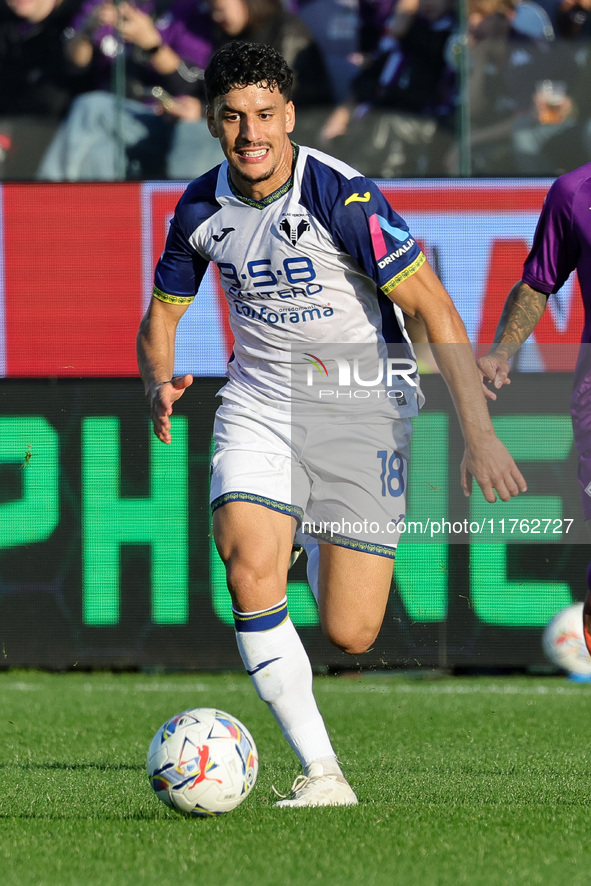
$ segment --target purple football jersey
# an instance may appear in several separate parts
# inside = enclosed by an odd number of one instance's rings
[[[577,270],[584,306],[585,320],[581,338],[582,342],[574,375],[571,403],[571,413],[575,441],[578,452],[578,479],[581,491],[584,518],[591,521],[591,345],[591,233],[591,162],[558,178],[549,190],[538,223],[531,251],[524,265],[523,281],[533,288],[548,295],[558,292],[573,270]]]
[[[581,338],[584,343],[591,342],[591,162],[561,176],[554,182],[547,195],[538,223],[532,247],[524,266],[523,280],[534,289],[547,294],[556,293],[562,286],[573,270],[577,271],[585,309],[585,322]]]

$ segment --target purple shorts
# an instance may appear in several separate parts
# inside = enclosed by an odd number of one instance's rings
[[[574,376],[573,387],[571,399],[571,413],[575,443],[578,451],[578,479],[581,491],[584,520],[591,520],[591,345],[584,343],[581,347]]]

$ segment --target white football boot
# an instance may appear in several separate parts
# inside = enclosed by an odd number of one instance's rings
[[[273,805],[284,808],[334,806],[352,806],[358,804],[357,797],[338,767],[331,766],[328,771],[322,761],[315,761],[305,768],[305,773],[296,777],[289,794]]]

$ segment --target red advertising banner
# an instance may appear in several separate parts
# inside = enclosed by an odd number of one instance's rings
[[[170,219],[184,184],[147,182],[104,184],[6,184],[0,188],[0,377],[121,377],[137,375],[135,341],[138,325],[150,298],[154,267],[163,247]],[[473,343],[491,342],[507,292],[520,276],[550,180],[483,181],[384,182],[379,183],[393,206],[404,218],[457,305]],[[222,376],[233,345],[224,298],[214,269],[208,274],[195,301],[181,321],[177,338],[177,370],[207,376]],[[535,333],[536,347],[533,369],[564,370],[561,354],[569,350],[548,347],[554,342],[577,342],[582,324],[582,303],[574,276],[552,300]]]
[[[135,374],[135,338],[142,311],[140,185],[5,185],[3,189],[3,229],[5,374],[11,376],[90,376]]]

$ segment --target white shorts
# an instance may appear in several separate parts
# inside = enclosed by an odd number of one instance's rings
[[[405,518],[409,448],[412,431],[411,419],[376,418],[369,414],[309,421],[300,416],[295,420],[291,412],[257,404],[256,409],[225,401],[217,410],[214,428],[215,447],[211,467],[211,504],[213,511],[231,500],[252,502],[295,517],[301,533],[332,544],[393,558],[399,537],[399,526]]]

